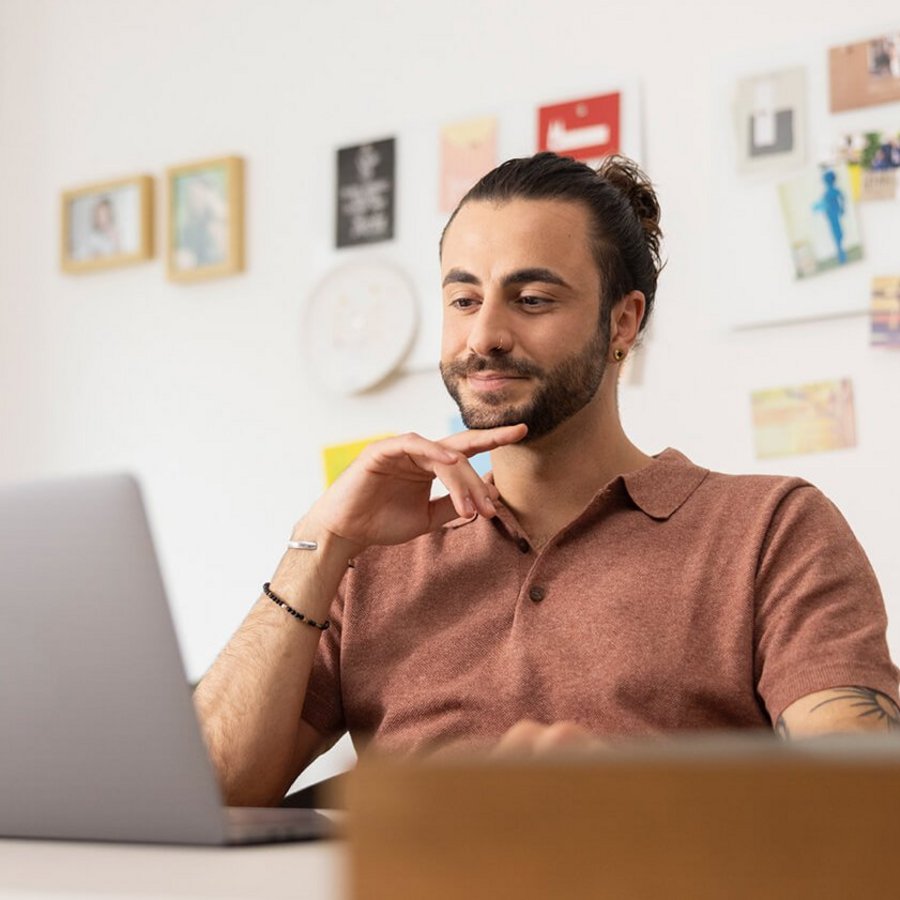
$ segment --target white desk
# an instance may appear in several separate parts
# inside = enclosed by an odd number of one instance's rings
[[[155,898],[193,900],[197,898],[233,898],[311,900],[342,900],[346,895],[344,869],[346,845],[337,840],[237,848],[202,848],[20,840],[0,840],[0,900],[86,900],[90,898]]]

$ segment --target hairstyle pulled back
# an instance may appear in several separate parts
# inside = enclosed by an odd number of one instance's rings
[[[591,246],[600,273],[603,293],[601,306],[603,331],[608,330],[609,314],[616,302],[633,290],[641,291],[647,300],[641,331],[645,328],[653,308],[658,276],[662,266],[660,259],[660,208],[651,181],[634,161],[622,156],[606,157],[596,170],[581,162],[549,152],[542,152],[530,157],[508,160],[480,179],[462,199],[444,229],[444,234],[461,207],[471,201],[503,202],[515,199],[555,199],[580,203],[588,209],[592,221]]]

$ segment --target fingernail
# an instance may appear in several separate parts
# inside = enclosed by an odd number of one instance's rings
[[[476,514],[476,510],[473,502],[471,498],[467,497],[464,504],[464,508],[468,516],[472,516]]]
[[[496,508],[490,496],[485,496],[485,503],[487,508],[491,514],[496,514]]]

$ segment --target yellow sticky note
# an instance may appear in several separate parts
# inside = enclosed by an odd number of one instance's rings
[[[323,448],[322,453],[325,476],[326,487],[331,485],[340,475],[356,458],[367,445],[393,435],[387,434],[381,434],[376,436],[347,443],[333,445]]]

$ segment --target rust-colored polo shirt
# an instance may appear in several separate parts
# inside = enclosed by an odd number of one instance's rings
[[[797,478],[723,475],[695,466],[680,453],[668,449],[642,470],[610,481],[577,518],[537,552],[529,545],[509,510],[500,504],[498,518],[461,521],[401,546],[368,548],[349,571],[332,610],[333,628],[323,634],[302,717],[325,736],[349,730],[356,741],[370,739],[386,750],[416,750],[446,742],[492,740],[523,717],[545,722],[575,720],[601,735],[650,735],[689,729],[768,727],[790,703],[816,690],[848,685],[870,687],[898,700],[898,673],[888,656],[885,607],[872,568],[841,514],[817,489]]]

